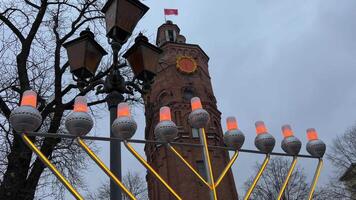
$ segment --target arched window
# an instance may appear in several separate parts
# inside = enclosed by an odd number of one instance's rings
[[[157,101],[159,104],[160,105],[162,106],[165,105],[166,100],[167,100],[168,95],[168,91],[167,93],[164,89],[158,96]]]
[[[192,87],[186,87],[182,89],[183,94],[182,95],[184,100],[188,101],[192,100],[190,99],[196,96],[196,94],[195,89]]]

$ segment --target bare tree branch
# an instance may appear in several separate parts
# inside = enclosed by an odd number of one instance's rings
[[[3,13],[0,13],[0,20],[4,22],[12,31],[18,38],[22,44],[23,42],[24,44],[25,39],[21,32],[19,30],[8,18],[3,15]]]

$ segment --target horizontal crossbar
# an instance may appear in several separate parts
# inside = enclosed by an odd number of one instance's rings
[[[77,136],[66,134],[46,133],[32,132],[28,132],[30,133],[25,133],[29,136],[49,137],[54,138],[73,139],[77,138]],[[85,140],[104,141],[121,141],[123,142],[124,140],[117,138],[104,137],[92,136],[81,136],[80,138]],[[129,139],[128,142],[132,143],[153,144],[167,144],[167,142],[150,140]],[[202,145],[200,144],[187,143],[175,142],[170,142],[171,145],[178,146],[202,147]],[[210,146],[207,148],[214,149],[218,149],[230,151],[236,151],[236,149],[231,148],[224,146]],[[264,154],[265,156],[265,153],[257,150],[241,149],[238,151],[241,152],[259,154]],[[283,156],[288,156],[293,157],[293,155],[290,155],[285,153],[271,152],[270,155]],[[299,154],[298,157],[309,158],[320,159],[317,157],[311,156],[309,155]]]

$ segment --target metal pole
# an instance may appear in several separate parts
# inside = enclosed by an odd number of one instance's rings
[[[121,142],[118,140],[114,140],[110,141],[110,169],[119,180],[122,180],[121,165]],[[113,135],[113,134],[111,126],[114,120],[116,119],[117,115],[117,105],[121,102],[122,102],[124,98],[123,97],[119,92],[115,91],[112,91],[114,92],[109,93],[106,98],[108,106],[108,108],[110,112],[110,136],[112,139]],[[110,200],[122,200],[122,193],[120,188],[116,185],[114,181],[110,180]]]
[[[282,198],[282,197],[287,186],[290,178],[291,178],[292,174],[297,162],[297,156],[294,156],[293,159],[292,163],[289,169],[286,177],[281,189],[277,198],[277,200],[283,199]]]
[[[190,170],[192,172],[199,178],[201,182],[205,184],[209,189],[212,189],[211,185],[207,182],[206,181],[193,167],[193,166],[190,165],[188,161],[184,159],[182,155],[170,144],[168,143],[167,145],[170,150],[186,165]]]
[[[221,182],[227,173],[231,168],[232,164],[233,165],[237,158],[239,154],[239,151],[236,150],[233,156],[226,167],[225,168],[215,183],[214,187],[216,188]]]
[[[128,190],[118,178],[114,175],[100,159],[89,147],[82,139],[78,137],[77,140],[77,141],[79,144],[83,149],[92,159],[110,178],[113,181],[122,189],[131,200],[136,200],[135,196]]]
[[[173,188],[171,188],[169,184],[153,169],[142,156],[138,153],[137,152],[127,141],[124,141],[124,143],[126,147],[137,160],[148,170],[169,190],[170,193],[174,195],[177,200],[182,200],[182,199],[176,192]]]
[[[199,129],[200,134],[199,135],[201,144],[203,145],[203,160],[205,164],[206,174],[207,172],[207,177],[208,181],[212,188],[210,191],[210,199],[213,200],[217,200],[216,188],[215,187],[213,174],[212,169],[208,148],[207,137],[204,128],[200,128],[202,129]]]
[[[266,167],[270,159],[270,154],[267,154],[260,169],[255,178],[253,181],[252,185],[251,185],[246,194],[244,198],[244,200],[249,200],[250,196],[254,189],[257,183]]]
[[[308,195],[308,200],[312,200],[313,198],[314,191],[319,177],[320,175],[321,169],[323,165],[323,161],[322,158],[319,158],[319,160],[317,168],[315,172],[314,177],[312,182],[310,191]]]
[[[31,140],[26,134],[21,134],[22,138],[27,146],[34,152],[36,153],[36,154],[40,159],[43,163],[43,164],[47,166],[58,179],[68,190],[77,200],[84,200],[84,199],[70,183],[58,170],[48,159],[41,151],[40,149],[35,146],[35,145]]]

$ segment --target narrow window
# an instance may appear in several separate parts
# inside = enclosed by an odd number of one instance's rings
[[[199,129],[197,129],[193,128],[192,131],[192,138],[199,138]]]
[[[174,38],[175,35],[173,30],[167,30],[168,39],[167,37],[168,41],[175,42],[175,36]]]
[[[201,160],[197,160],[199,161],[196,161],[198,172],[206,181],[207,179],[207,177],[205,165],[203,161]]]

